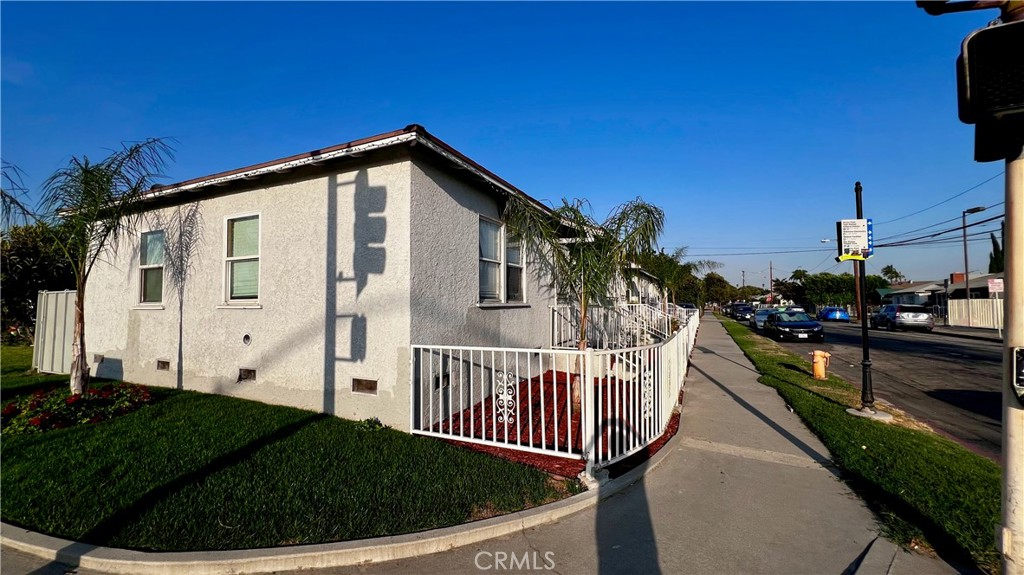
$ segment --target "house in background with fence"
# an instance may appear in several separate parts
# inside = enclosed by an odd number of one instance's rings
[[[594,312],[603,350],[566,349],[553,333],[560,321],[574,322],[572,312],[559,305],[541,266],[511,242],[501,218],[506,198],[516,193],[547,212],[546,207],[415,124],[404,129],[154,189],[146,197],[141,231],[131,246],[95,265],[86,296],[88,361],[95,376],[219,394],[321,411],[352,419],[376,418],[392,427],[421,434],[548,452],[600,464],[631,453],[661,432],[676,403],[698,318],[644,302]],[[572,401],[571,386],[581,383],[581,399]],[[650,300],[651,288],[641,282],[641,297]]]

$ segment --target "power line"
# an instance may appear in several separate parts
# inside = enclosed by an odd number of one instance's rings
[[[966,194],[967,193],[1003,175],[1005,171],[1000,171],[999,173],[986,180],[952,196],[942,201],[918,211],[906,215],[882,222],[879,222],[875,225],[890,223],[914,216],[944,204]]]

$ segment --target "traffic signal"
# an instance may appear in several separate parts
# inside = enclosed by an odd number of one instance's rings
[[[962,123],[975,124],[979,118],[1000,116],[1024,111],[1024,20],[988,27],[971,33],[964,39],[960,56],[957,61],[957,70],[959,101],[959,115]]]
[[[980,162],[1004,160],[1012,149],[1024,140],[1024,20],[987,27],[972,33],[963,40],[961,53],[957,60],[958,114],[962,122],[976,125],[975,159]]]

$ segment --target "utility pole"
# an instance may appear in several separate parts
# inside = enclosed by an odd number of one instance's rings
[[[745,288],[745,271],[741,271],[742,276],[741,287],[744,288]]]
[[[770,259],[769,268],[769,302],[774,304],[773,289],[773,273],[772,262]]]
[[[1005,333],[1003,341],[1002,438],[1003,471],[1001,524],[996,531],[996,545],[1001,554],[1003,575],[1024,575],[1024,456],[1024,359],[1024,113],[1024,86],[1013,71],[1020,58],[1020,47],[1024,42],[1024,0],[992,0],[956,2],[919,2],[915,4],[931,15],[999,7],[1000,20],[970,34],[963,40],[957,64],[958,114],[962,122],[975,125],[975,160],[979,162],[1005,161],[1005,230],[1004,303]],[[965,257],[965,287],[969,296],[969,268]]]
[[[1024,384],[1021,373],[1024,368],[1024,275],[1024,146],[1018,146],[1016,155],[1007,158],[1005,177],[1005,264],[1004,268],[1005,294],[1004,307],[1005,327],[1003,363],[1003,455],[1004,468],[1002,490],[1002,531],[998,539],[1003,556],[1003,575],[1024,575],[1024,479]]]

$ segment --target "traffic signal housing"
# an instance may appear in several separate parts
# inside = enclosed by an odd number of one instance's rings
[[[975,158],[979,162],[1003,160],[1012,149],[1024,140],[1024,20],[991,26],[974,32],[964,39],[960,55],[957,60],[958,114],[962,122],[976,125]]]

